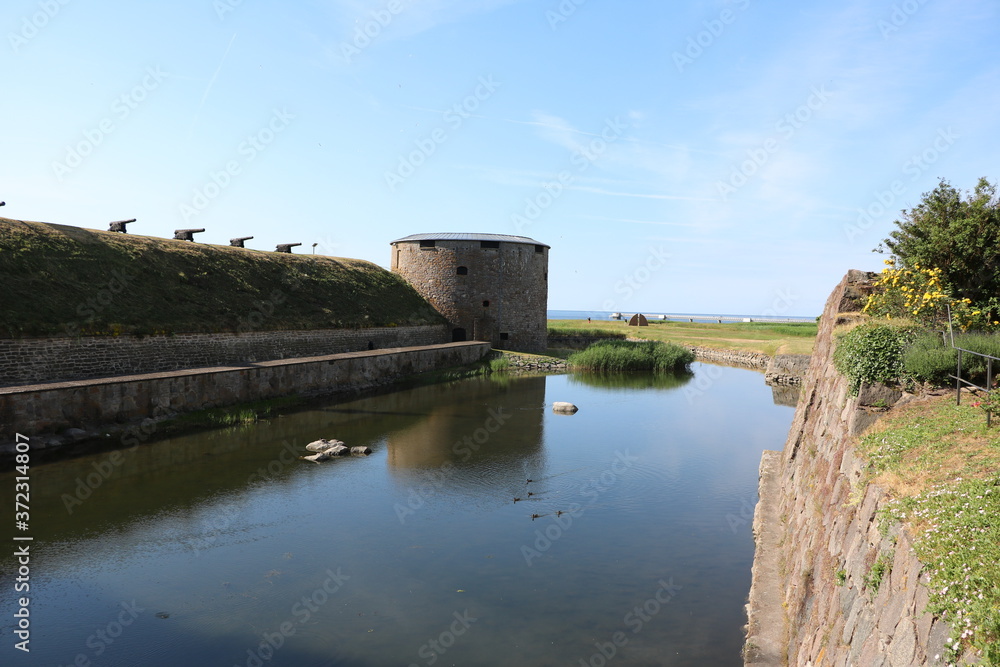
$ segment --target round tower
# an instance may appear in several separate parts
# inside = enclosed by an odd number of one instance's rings
[[[490,342],[494,348],[537,353],[545,352],[547,344],[547,269],[549,246],[526,237],[496,234],[454,233],[412,235],[392,242],[391,270],[403,277],[449,321],[453,341],[476,340]]]

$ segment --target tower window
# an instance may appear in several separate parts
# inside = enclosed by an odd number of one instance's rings
[[[500,245],[498,241],[481,241],[481,249],[499,249]]]
[[[501,341],[502,340],[508,340],[509,338],[509,333],[505,332],[501,332],[499,336]]]
[[[458,266],[457,269],[456,274],[459,275],[467,275],[468,273],[468,268],[465,266]]]
[[[544,246],[539,244],[537,244],[534,246],[536,254],[537,253],[543,253],[544,251]]]
[[[488,308],[490,305],[490,301],[488,300],[484,300],[482,303],[482,304],[484,308]]]
[[[437,243],[433,240],[422,240],[418,242],[421,249],[428,248],[434,248]]]

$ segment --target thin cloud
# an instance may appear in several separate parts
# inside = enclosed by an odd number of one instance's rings
[[[229,54],[237,35],[235,32],[229,42],[220,62],[208,83],[196,111],[189,130],[188,138],[189,142],[191,138],[203,107],[208,97]]]
[[[617,192],[599,188],[587,186],[569,185],[565,189],[575,190],[610,196],[663,200],[698,201],[714,201],[710,198],[696,197],[681,195],[669,195],[663,194],[641,193]]]
[[[598,216],[579,216],[588,219],[600,220],[616,222],[657,225],[693,228],[702,228],[704,225],[697,223],[676,222],[668,221],[642,220],[623,218],[617,218]]]

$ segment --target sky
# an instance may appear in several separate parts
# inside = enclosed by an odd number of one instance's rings
[[[197,242],[227,244],[231,237],[253,236],[247,247],[270,250],[278,243],[303,243],[294,252],[361,258],[388,267],[391,241],[414,233],[476,232],[524,235],[550,245],[549,309],[814,316],[847,269],[881,270],[885,256],[873,252],[900,216],[943,178],[965,191],[981,177],[1000,181],[1000,5],[993,0],[952,0],[605,2],[594,0],[313,0],[282,4],[260,0],[177,0],[173,2],[6,0],[0,9],[0,65],[4,94],[0,132],[0,216],[107,230],[109,221],[137,218],[129,233],[171,238],[175,229],[204,228]]]

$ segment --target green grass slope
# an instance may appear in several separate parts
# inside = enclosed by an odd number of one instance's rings
[[[269,252],[91,230],[68,226],[0,218],[0,337],[90,334],[135,334],[244,331],[442,324],[445,320],[402,278],[372,263],[360,260]]]

